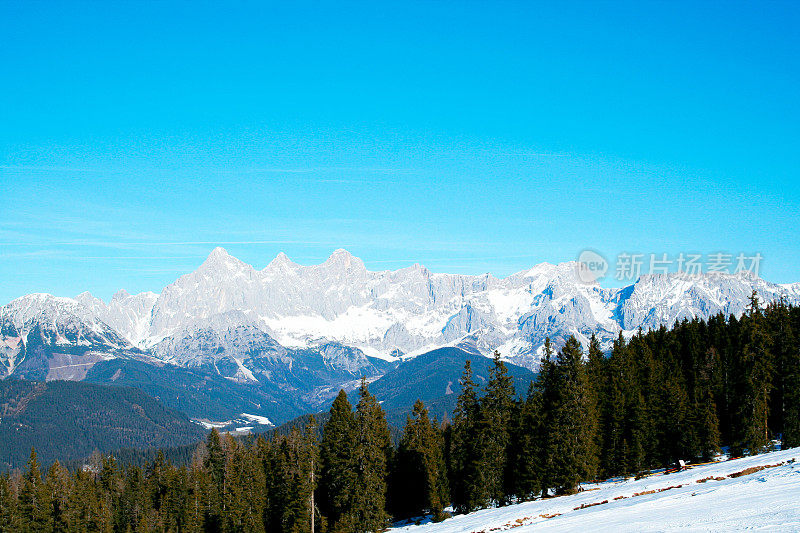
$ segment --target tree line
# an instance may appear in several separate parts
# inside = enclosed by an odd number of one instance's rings
[[[517,394],[506,367],[496,352],[488,381],[483,388],[474,383],[469,360],[464,367],[457,404],[451,420],[432,420],[421,400],[415,403],[398,442],[393,443],[383,410],[363,380],[355,407],[342,390],[333,403],[321,437],[313,417],[305,428],[266,438],[236,439],[213,430],[197,449],[188,465],[176,467],[159,454],[147,467],[121,466],[113,456],[95,457],[88,466],[71,472],[56,462],[43,474],[33,451],[26,471],[0,475],[0,531],[85,531],[354,532],[381,531],[393,520],[429,515],[435,522],[448,518],[447,508],[459,512],[575,492],[582,481],[641,473],[674,464],[678,459],[697,462],[711,459],[726,445],[732,456],[761,453],[778,437],[786,448],[800,445],[800,354],[796,336],[800,329],[800,309],[779,301],[762,308],[754,294],[747,312],[740,318],[719,315],[706,320],[684,320],[675,326],[618,338],[606,354],[593,336],[585,352],[574,337],[556,352],[547,340],[539,373],[524,395]]]

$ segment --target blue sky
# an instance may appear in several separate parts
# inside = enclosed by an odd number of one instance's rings
[[[320,262],[340,246],[363,258],[370,269],[398,268],[419,261],[434,271],[506,275],[544,261],[572,260],[587,246],[613,257],[616,253],[761,252],[763,278],[779,282],[799,281],[800,160],[800,10],[797,3],[597,2],[331,2],[238,2],[225,8],[203,2],[4,2],[0,3],[0,301],[36,291],[72,296],[86,289],[106,299],[118,289],[156,291],[199,264],[217,243],[261,269],[281,250],[305,265]]]

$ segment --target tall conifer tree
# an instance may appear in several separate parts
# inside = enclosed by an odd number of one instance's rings
[[[363,377],[359,393],[359,401],[356,407],[356,440],[355,457],[356,477],[353,504],[343,519],[349,531],[358,532],[378,531],[386,527],[388,519],[386,511],[386,502],[388,463],[391,450],[390,434],[384,413],[377,400],[368,390],[366,381]]]
[[[784,412],[783,417],[783,447],[788,448],[800,446],[800,346],[797,341],[797,336],[800,332],[800,308],[794,308],[786,312],[784,331],[788,340],[785,344],[782,354],[784,371],[782,407]],[[795,316],[798,320],[791,320]]]
[[[481,453],[477,436],[479,411],[479,402],[470,361],[467,359],[460,382],[461,391],[458,397],[453,417],[450,448],[451,496],[455,507],[458,512],[469,512],[481,507],[486,498],[484,488],[481,484],[480,469]]]
[[[716,371],[719,364],[719,360],[716,350],[712,347],[707,350],[704,360],[700,365],[695,376],[695,385],[692,412],[690,422],[693,427],[692,432],[694,440],[690,449],[692,458],[699,458],[705,461],[712,459],[720,450],[720,431],[713,385]]]
[[[595,414],[591,399],[586,370],[582,362],[582,353],[578,342],[572,335],[558,354],[552,370],[553,375],[548,385],[552,390],[545,390],[546,433],[545,454],[547,467],[544,485],[555,488],[558,493],[567,493],[575,490],[580,481],[594,477],[596,466],[595,433]]]
[[[17,500],[13,491],[10,478],[6,472],[0,475],[0,531],[6,531],[10,532],[15,531],[19,520],[17,513]]]
[[[47,497],[47,492],[45,488],[35,450],[31,449],[31,454],[27,465],[27,469],[23,476],[22,484],[19,494],[19,511],[23,531],[47,531],[52,529],[53,521],[51,503]]]
[[[746,453],[752,455],[760,453],[770,442],[768,425],[769,411],[769,396],[772,385],[773,360],[769,349],[770,344],[764,321],[764,317],[757,295],[753,292],[747,316],[743,321],[741,348],[738,364],[738,437],[734,444],[734,454]]]
[[[513,381],[499,353],[495,350],[484,395],[480,401],[477,433],[479,440],[479,448],[481,452],[480,465],[480,478],[488,501],[482,504],[503,504],[507,502],[507,479],[510,475],[507,460],[509,453],[512,416],[514,408],[514,390]]]
[[[396,516],[403,517],[419,516],[428,513],[432,514],[435,521],[439,521],[446,517],[443,510],[447,503],[447,482],[443,456],[443,444],[441,432],[436,423],[429,419],[428,412],[421,400],[416,400],[412,413],[407,419],[394,462],[395,466],[393,494],[394,505]]]
[[[357,482],[356,461],[357,429],[355,416],[346,394],[342,389],[332,404],[328,421],[324,424],[323,435],[320,447],[320,457],[322,473],[322,479],[320,484],[321,504],[324,513],[328,518],[332,530],[336,532],[340,520],[352,507]]]
[[[537,386],[536,382],[531,382],[525,399],[519,407],[512,440],[513,444],[509,459],[511,463],[513,474],[512,493],[522,500],[529,500],[542,490],[540,479],[541,473],[539,466],[542,447],[541,437],[542,433],[542,396],[541,391]]]

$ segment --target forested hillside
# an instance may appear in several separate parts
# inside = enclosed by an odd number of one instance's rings
[[[0,469],[24,465],[33,446],[43,462],[47,464],[57,459],[63,461],[87,457],[95,450],[107,452],[122,448],[144,448],[176,446],[198,441],[205,436],[205,431],[182,414],[166,407],[137,389],[122,387],[107,387],[87,383],[66,381],[38,382],[14,380],[0,380]]]
[[[296,394],[290,394],[271,383],[239,383],[202,369],[184,368],[171,365],[154,366],[137,361],[116,359],[98,363],[87,372],[86,381],[112,386],[134,387],[157,399],[169,407],[185,413],[191,417],[222,421],[233,419],[244,412],[265,416],[278,423],[295,417],[307,411],[309,405]]]
[[[431,416],[441,421],[449,420],[456,405],[456,399],[461,390],[459,381],[462,370],[466,361],[471,361],[475,381],[480,385],[489,381],[492,364],[491,359],[453,347],[434,350],[411,359],[390,371],[370,385],[370,391],[378,398],[391,426],[402,427],[409,412],[416,400],[423,400]],[[534,377],[534,373],[528,369],[512,364],[506,364],[506,368],[511,376],[518,391],[524,394],[528,384]],[[351,401],[357,401],[357,390],[350,394]]]
[[[265,439],[236,440],[213,431],[196,451],[189,467],[176,468],[159,456],[147,468],[121,467],[108,457],[95,469],[69,473],[57,464],[43,477],[34,455],[22,477],[0,476],[0,530],[49,530],[54,526],[126,531],[378,531],[391,520],[428,514],[434,521],[447,519],[448,504],[460,512],[574,492],[581,481],[624,474],[638,474],[655,467],[671,466],[679,459],[697,462],[711,459],[722,446],[730,446],[731,455],[754,455],[769,449],[773,438],[782,437],[784,448],[800,445],[800,357],[795,332],[800,331],[800,309],[777,303],[762,309],[754,296],[747,314],[740,319],[717,316],[707,321],[683,321],[670,331],[663,329],[617,341],[611,354],[602,355],[595,340],[586,350],[572,337],[557,354],[548,346],[540,373],[520,399],[506,365],[496,353],[486,384],[476,385],[470,362],[466,362],[452,423],[436,424],[421,401],[416,403],[397,446],[393,446],[384,410],[363,381],[355,409],[343,390],[334,402],[319,440],[313,419],[304,431],[297,429]]]

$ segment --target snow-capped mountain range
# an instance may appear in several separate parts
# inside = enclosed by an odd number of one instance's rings
[[[433,273],[418,264],[395,271],[368,271],[362,261],[341,248],[320,265],[296,265],[283,252],[261,271],[231,256],[223,248],[215,248],[198,269],[177,279],[158,294],[149,292],[133,295],[120,290],[108,304],[86,292],[72,299],[40,294],[23,296],[0,308],[0,377],[19,373],[49,353],[47,378],[81,379],[93,362],[106,358],[127,357],[185,366],[211,366],[220,374],[242,381],[254,381],[278,364],[291,366],[295,352],[315,349],[325,365],[355,374],[377,358],[391,361],[449,345],[467,346],[487,355],[496,349],[516,363],[535,369],[546,336],[558,343],[571,333],[585,343],[593,332],[607,345],[621,332],[627,335],[694,317],[705,318],[717,313],[741,315],[754,289],[764,302],[782,298],[800,304],[800,283],[780,285],[747,275],[708,274],[700,276],[665,274],[644,276],[628,287],[613,290],[579,280],[575,263],[542,264],[502,279],[493,276]]]

